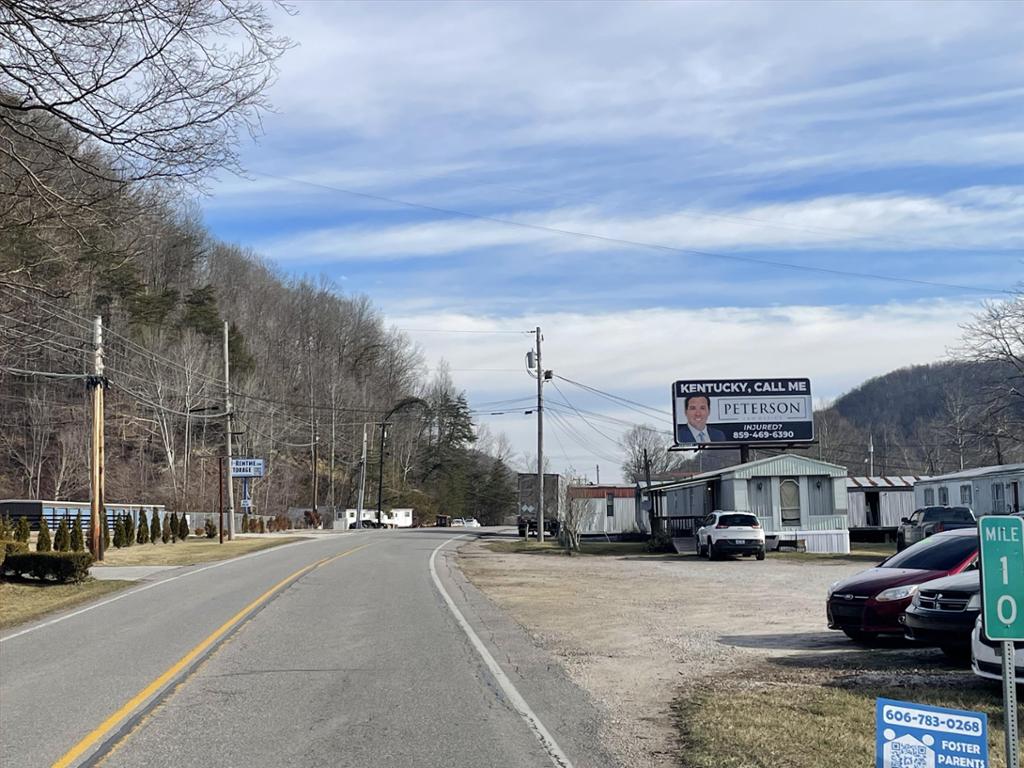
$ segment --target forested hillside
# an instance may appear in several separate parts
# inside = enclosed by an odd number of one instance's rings
[[[120,155],[68,128],[68,122],[47,112],[20,110],[14,98],[0,101],[0,497],[88,498],[90,419],[84,377],[93,370],[93,316],[103,316],[106,384],[106,499],[160,503],[180,511],[216,510],[218,460],[225,446],[223,324],[228,322],[235,455],[266,458],[267,475],[255,484],[254,504],[265,515],[311,505],[314,473],[319,477],[319,507],[355,506],[365,428],[368,439],[366,507],[376,508],[378,482],[383,472],[382,507],[412,506],[422,520],[438,511],[496,521],[513,507],[512,478],[502,456],[493,458],[475,448],[476,435],[469,406],[439,361],[426,361],[407,337],[386,327],[381,314],[365,296],[344,295],[329,283],[285,277],[256,256],[212,237],[188,203],[190,190],[166,184],[160,176],[133,177]],[[381,424],[390,424],[381,460]]]

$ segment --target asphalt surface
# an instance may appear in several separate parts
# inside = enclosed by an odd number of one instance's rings
[[[459,531],[419,530],[330,534],[235,560],[162,574],[116,600],[20,635],[10,631],[0,645],[0,766],[51,766],[90,733],[95,741],[70,765],[143,766],[237,766],[247,768],[296,766],[547,767],[558,764],[489,669],[435,586],[427,565],[436,547],[448,541],[435,560],[443,587],[500,668],[575,767],[615,765],[598,745],[599,711],[526,634],[465,581],[451,563]],[[161,690],[125,709],[125,705],[254,600],[300,569],[339,555],[306,572],[273,594],[224,638],[170,678]],[[120,711],[117,723],[101,724]]]

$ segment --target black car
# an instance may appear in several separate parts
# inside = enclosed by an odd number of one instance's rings
[[[898,552],[937,533],[956,529],[973,527],[977,525],[976,517],[970,507],[960,506],[927,506],[916,510],[909,518],[903,518],[897,530],[896,541]]]
[[[907,639],[939,647],[948,656],[955,659],[968,659],[970,654],[971,634],[980,611],[980,579],[978,570],[974,569],[954,575],[933,580],[920,585],[911,603],[907,608],[902,619]]]

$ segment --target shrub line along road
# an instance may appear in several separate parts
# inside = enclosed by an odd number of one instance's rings
[[[586,697],[528,637],[449,566],[451,532],[424,530],[325,534],[306,542],[188,571],[4,636],[0,650],[0,764],[29,768],[54,765],[173,766],[472,766],[614,765],[598,745],[599,714]],[[490,668],[479,649],[501,662]]]

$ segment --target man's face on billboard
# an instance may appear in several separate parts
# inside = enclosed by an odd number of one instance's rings
[[[695,397],[688,400],[686,407],[686,414],[687,420],[690,425],[703,431],[709,415],[709,400],[705,397]]]

